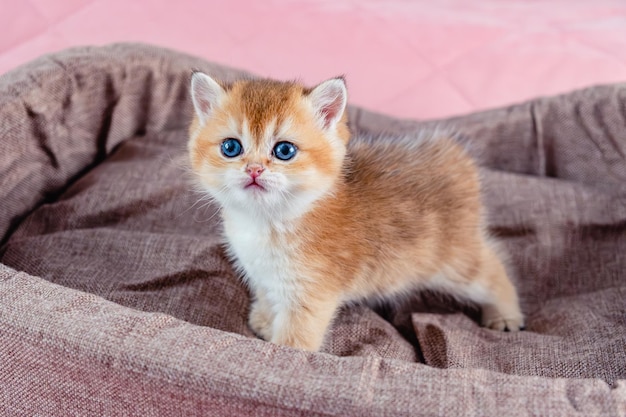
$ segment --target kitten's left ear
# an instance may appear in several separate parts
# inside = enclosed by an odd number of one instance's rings
[[[347,102],[347,89],[343,78],[334,78],[323,82],[315,87],[309,94],[309,98],[316,114],[323,128],[326,129],[336,126],[337,122],[342,118]]]
[[[204,123],[211,115],[216,106],[218,105],[226,91],[214,80],[209,76],[201,72],[194,72],[191,81],[191,96],[195,111],[201,123]]]

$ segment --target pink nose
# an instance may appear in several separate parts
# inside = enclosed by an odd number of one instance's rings
[[[246,168],[246,172],[253,178],[251,179],[255,179],[260,176],[264,169],[261,165],[255,165],[257,164],[253,165],[248,165]]]

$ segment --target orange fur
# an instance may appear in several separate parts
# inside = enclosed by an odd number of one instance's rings
[[[339,80],[310,90],[298,84],[263,80],[234,82],[231,86],[213,87],[219,91],[205,115],[202,105],[196,105],[197,115],[190,129],[189,151],[192,168],[207,191],[221,204],[227,243],[233,259],[256,296],[250,314],[250,326],[260,336],[275,343],[311,350],[318,350],[336,311],[343,302],[372,298],[388,298],[422,288],[436,289],[480,304],[483,309],[483,324],[494,329],[515,331],[524,326],[516,292],[507,275],[494,243],[487,236],[483,225],[479,178],[475,164],[452,139],[436,136],[350,140]],[[261,164],[268,179],[267,191],[248,191],[241,186],[248,164]],[[284,140],[293,143],[299,151],[292,161],[281,161],[272,156],[273,143]],[[237,138],[245,143],[243,155],[230,159],[221,154],[220,147],[224,138]],[[197,89],[195,99],[200,101],[203,90]]]

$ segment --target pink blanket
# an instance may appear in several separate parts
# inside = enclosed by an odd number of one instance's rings
[[[541,95],[558,93],[585,86],[626,80],[626,3],[622,0],[481,1],[373,0],[277,0],[262,2],[239,0],[178,1],[68,0],[57,2],[38,0],[13,1],[0,0],[0,74],[42,54],[78,45],[131,41],[148,42],[184,51],[262,75],[280,78],[301,78],[310,84],[340,74],[347,74],[352,103],[399,117],[424,118],[440,117],[503,105]]]

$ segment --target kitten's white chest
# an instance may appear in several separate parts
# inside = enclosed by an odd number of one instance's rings
[[[269,300],[275,305],[293,301],[298,298],[302,287],[294,273],[296,268],[294,260],[294,248],[287,244],[281,236],[271,232],[270,224],[245,216],[229,216],[224,218],[225,235],[233,255],[235,255],[237,264],[246,272],[244,277],[254,291],[260,290],[266,293]]]

